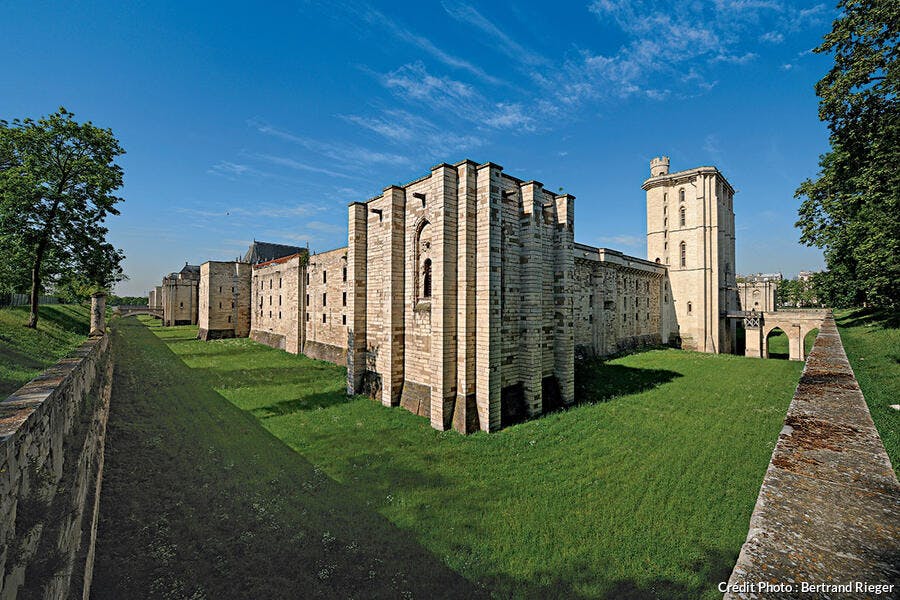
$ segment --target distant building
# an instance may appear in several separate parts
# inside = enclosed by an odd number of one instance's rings
[[[197,325],[199,304],[198,287],[200,276],[200,265],[190,265],[186,262],[181,271],[171,273],[163,279],[161,288],[162,292],[163,324],[167,326],[180,325]]]
[[[200,265],[198,332],[198,337],[203,340],[239,337],[247,337],[250,332],[251,318],[250,314],[251,298],[251,264],[240,261],[209,261]]]

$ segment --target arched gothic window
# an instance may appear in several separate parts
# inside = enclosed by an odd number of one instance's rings
[[[415,279],[416,299],[429,299],[432,295],[432,271],[431,246],[431,233],[428,220],[422,220],[416,230],[415,239]]]
[[[687,314],[692,314],[692,304],[693,303],[689,302],[687,304]]]
[[[679,214],[679,222],[681,227],[684,227],[686,223],[686,210],[684,206],[683,205],[680,209]]]
[[[685,242],[681,242],[680,247],[680,266],[682,267],[686,267],[686,244]]]
[[[685,192],[683,188],[679,190],[679,200],[680,202],[684,202],[685,198]]]

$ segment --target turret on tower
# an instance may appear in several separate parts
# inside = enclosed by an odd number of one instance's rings
[[[670,159],[666,156],[651,158],[650,165],[651,177],[655,177],[669,174]]]

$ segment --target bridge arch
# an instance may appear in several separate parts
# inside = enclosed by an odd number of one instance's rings
[[[785,359],[789,359],[791,355],[790,349],[792,344],[788,333],[778,325],[765,328],[764,346],[763,353],[766,358]]]

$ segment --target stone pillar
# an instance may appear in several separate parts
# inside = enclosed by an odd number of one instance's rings
[[[554,369],[559,385],[562,402],[566,404],[574,403],[574,300],[573,296],[574,278],[574,196],[566,194],[556,197],[557,229],[557,242],[554,249],[554,279],[553,288],[555,311]]]
[[[798,324],[791,324],[790,327],[785,328],[785,332],[788,337],[789,345],[789,360],[805,360],[804,353],[803,339],[801,335],[801,326]]]
[[[520,352],[522,363],[523,384],[526,406],[530,417],[543,413],[542,366],[543,324],[543,271],[544,267],[543,244],[543,192],[541,183],[532,181],[521,186],[523,212],[521,218],[522,251],[521,292],[522,301],[520,331],[521,335]]]
[[[470,160],[457,166],[457,252],[456,256],[457,282],[456,290],[457,298],[457,345],[456,349],[457,365],[456,400],[453,415],[453,428],[460,433],[471,433],[479,429],[479,423],[475,400],[475,341],[476,337],[475,322],[475,268],[477,248],[476,243],[476,224],[475,215],[476,207],[477,165]]]
[[[433,285],[431,305],[432,331],[431,349],[432,367],[432,380],[430,404],[430,418],[432,427],[439,430],[449,429],[453,423],[453,411],[456,400],[456,340],[457,228],[457,174],[455,168],[446,163],[433,167],[432,174],[436,196],[433,200],[435,204],[432,240],[432,269]]]
[[[476,266],[476,405],[481,431],[491,431],[499,429],[501,425],[500,333],[501,305],[500,281],[501,257],[501,221],[502,217],[501,182],[502,166],[490,163],[478,166],[476,210],[476,245],[477,249]]]
[[[98,292],[91,295],[91,307],[90,336],[103,336],[105,333],[106,292]]]
[[[761,316],[757,315],[744,318],[745,338],[745,356],[750,357],[763,358],[763,333]]]
[[[386,268],[384,296],[388,300],[384,307],[383,323],[386,336],[380,342],[383,361],[382,375],[381,402],[384,406],[396,406],[400,404],[404,375],[405,307],[405,246],[406,194],[403,188],[392,185],[383,191],[384,207],[387,213],[384,217],[389,226],[388,243],[389,248],[385,249],[384,264]]]
[[[348,315],[347,370],[347,394],[363,393],[362,384],[366,366],[366,315],[367,271],[366,267],[367,253],[367,224],[368,210],[365,203],[356,202],[349,205],[348,260],[348,294],[349,298]]]

